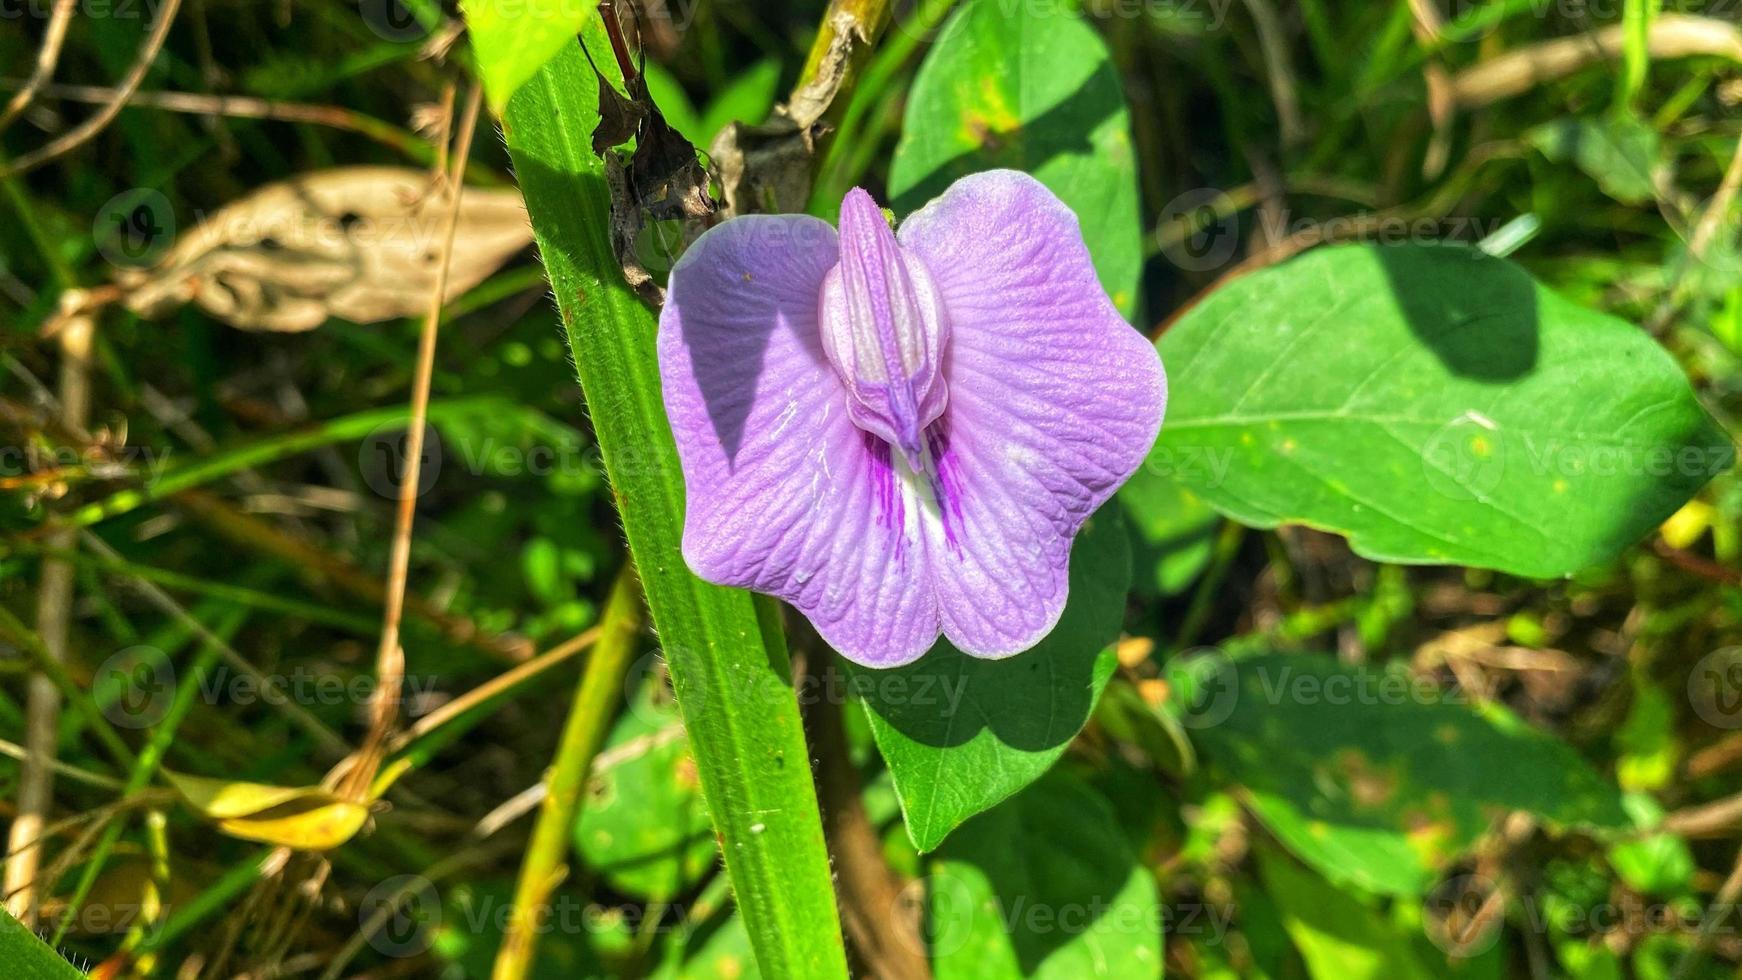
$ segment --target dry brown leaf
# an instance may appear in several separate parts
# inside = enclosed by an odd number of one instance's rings
[[[287,332],[315,329],[331,316],[365,324],[423,313],[437,279],[447,188],[433,185],[428,172],[396,167],[346,167],[313,172],[266,186],[219,210],[180,238],[152,269],[127,273],[120,280],[128,308],[144,316],[156,316],[192,301],[211,315],[241,329]],[[510,190],[467,188],[462,199],[445,298],[450,301],[480,283],[532,240],[520,193]]]

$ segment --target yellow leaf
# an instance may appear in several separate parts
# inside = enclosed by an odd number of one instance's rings
[[[1713,506],[1699,500],[1691,500],[1661,525],[1660,532],[1665,542],[1676,549],[1687,548],[1699,540],[1711,525],[1714,514]]]
[[[369,811],[367,803],[348,801],[320,786],[291,787],[198,777],[164,770],[165,779],[197,813],[216,824],[221,831],[234,837],[314,851],[328,850],[350,840],[364,825]]]

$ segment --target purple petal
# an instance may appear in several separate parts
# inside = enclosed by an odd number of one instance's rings
[[[905,257],[880,209],[866,191],[856,188],[846,195],[840,212],[841,264],[826,277],[822,293],[824,346],[853,399],[848,406],[855,424],[900,448],[911,470],[921,471],[922,431],[943,412],[947,388],[938,374],[947,331],[928,275],[921,265]]]
[[[1157,352],[1149,342],[1120,317],[1100,286],[1073,213],[1037,180],[1017,171],[992,171],[964,177],[901,225],[899,241],[930,272],[949,322],[950,340],[943,367],[949,390],[949,407],[931,431],[941,519],[931,547],[931,568],[944,633],[965,652],[990,657],[1013,655],[1033,645],[1055,625],[1065,603],[1070,544],[1083,523],[1139,466],[1155,441],[1165,408],[1166,382]]]
[[[823,279],[837,261],[836,233],[824,222],[804,216],[745,216],[729,220],[700,237],[673,267],[657,340],[663,388],[688,492],[682,551],[688,564],[702,579],[776,595],[801,610],[830,644],[857,663],[891,667],[917,658],[936,640],[939,621],[919,521],[885,445],[864,433],[848,417],[849,396],[823,349],[817,313]]]

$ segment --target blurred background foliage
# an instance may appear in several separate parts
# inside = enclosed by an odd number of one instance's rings
[[[135,97],[92,142],[26,174],[3,177],[0,229],[0,604],[8,655],[0,661],[0,806],[15,814],[33,629],[45,561],[64,561],[73,578],[67,675],[87,700],[62,713],[40,925],[80,962],[116,976],[488,976],[535,800],[579,671],[563,644],[596,624],[626,553],[553,306],[530,248],[447,305],[432,388],[434,438],[411,558],[407,719],[439,719],[397,750],[408,770],[340,848],[261,862],[341,815],[326,797],[262,800],[226,815],[129,778],[91,729],[107,718],[136,752],[163,717],[179,719],[153,766],[280,787],[314,787],[368,727],[367,701],[419,321],[413,314],[289,333],[236,330],[197,304],[142,316],[113,304],[97,315],[85,432],[61,425],[55,394],[61,346],[40,334],[68,300],[123,278],[219,209],[267,185],[342,164],[427,168],[440,146],[443,93],[468,65],[454,10],[393,3],[187,0]],[[1315,530],[1248,531],[1223,520],[1168,475],[1145,471],[1121,498],[1134,558],[1133,588],[1104,699],[1050,775],[934,855],[916,854],[860,711],[845,713],[851,757],[864,765],[864,806],[895,872],[919,884],[939,975],[1378,977],[1721,977],[1742,963],[1737,847],[1742,834],[1742,659],[1720,655],[1742,640],[1742,491],[1726,472],[1642,546],[1564,581],[1374,563]],[[1609,57],[1487,89],[1469,81],[1471,67],[1567,37],[1591,46],[1644,3],[1085,0],[1081,20],[1111,55],[1106,81],[1123,97],[1141,237],[1120,246],[1142,288],[1115,301],[1144,328],[1160,328],[1243,259],[1320,240],[1484,241],[1575,301],[1639,324],[1672,353],[1726,428],[1742,404],[1742,272],[1735,201],[1742,118],[1742,10],[1726,0],[1664,5],[1706,19],[1715,40],[1692,57]],[[739,977],[754,972],[650,635],[641,636],[628,691],[573,828],[574,864],[552,900],[573,913],[542,938],[535,976]],[[731,120],[760,121],[797,79],[824,4],[673,0],[648,4],[643,34],[652,96],[675,127],[702,148]],[[905,210],[931,195],[913,155],[951,155],[936,139],[903,140],[910,95],[948,0],[898,4],[892,26],[825,143],[814,202],[822,213],[854,184]],[[133,61],[159,2],[115,0],[75,16],[54,81],[0,139],[4,158],[18,160],[91,114]],[[1207,647],[1304,654],[1301,673],[1405,671],[1449,695],[1312,713],[1259,694],[1217,718],[1216,684],[1245,685],[1251,661],[1186,655]],[[1009,928],[991,947],[963,908],[1054,883],[1065,894],[1155,910],[1124,931]],[[0,3],[0,54],[9,94],[37,58],[49,2]],[[480,132],[467,176],[476,187],[513,187],[501,140]],[[225,647],[264,674],[308,685],[287,707],[249,692]],[[160,465],[187,478],[171,493],[137,493]],[[463,698],[531,657],[537,676]],[[205,679],[184,704],[165,693],[174,677]],[[1096,57],[1066,38],[1049,58]],[[69,538],[48,531],[67,516],[85,528]]]

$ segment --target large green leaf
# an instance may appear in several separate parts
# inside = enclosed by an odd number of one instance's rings
[[[1284,927],[1314,980],[1426,980],[1433,975],[1414,954],[1410,944],[1374,910],[1267,848],[1259,848],[1258,865],[1267,894],[1273,900]]]
[[[1118,491],[1117,499],[1124,512],[1134,546],[1135,591],[1144,596],[1174,596],[1186,590],[1209,564],[1214,548],[1219,516],[1176,476],[1172,467],[1162,470],[1153,457]]]
[[[491,109],[500,115],[513,94],[561,50],[571,46],[598,6],[598,0],[464,0],[462,6],[478,69]]]
[[[589,783],[585,805],[574,828],[576,852],[618,890],[652,901],[669,901],[701,878],[714,863],[717,851],[692,758],[675,710],[646,707],[623,715],[613,730],[601,765]]]
[[[85,975],[68,963],[2,908],[0,908],[0,963],[7,967],[5,975],[14,980],[79,980]]]
[[[1597,774],[1572,747],[1494,708],[1481,710],[1452,700],[1425,679],[1404,674],[1345,667],[1324,656],[1266,655],[1233,661],[1211,654],[1175,671],[1180,689],[1197,689],[1186,719],[1215,772],[1244,789],[1244,799],[1278,839],[1332,881],[1388,894],[1420,895],[1503,814],[1523,809],[1554,825],[1624,830],[1632,827],[1618,789]],[[1199,673],[1189,685],[1183,673]]]
[[[1215,464],[1179,469],[1181,479],[1220,512],[1252,526],[1305,523],[1348,535],[1357,552],[1381,560],[1476,565],[1540,578],[1563,575],[1611,559],[1671,514],[1732,458],[1731,442],[1702,409],[1681,370],[1651,337],[1618,319],[1572,305],[1505,260],[1457,246],[1350,246],[1318,249],[1290,262],[1235,280],[1184,316],[1159,342],[1173,391],[1156,458],[1204,458]]]
[[[943,640],[914,664],[884,671],[851,666],[855,690],[863,696],[876,743],[890,770],[912,843],[922,852],[936,848],[953,829],[1041,777],[1082,728],[1116,665],[1110,643],[1118,634],[1130,579],[1129,545],[1116,508],[1107,507],[1091,518],[1072,549],[1068,603],[1055,630],[1032,649],[1009,659],[990,660],[968,656]]]
[[[1010,3],[1003,0],[970,0],[947,21],[917,75],[908,98],[903,135],[890,166],[889,187],[897,213],[910,213],[964,174],[995,168],[1023,169],[1041,181],[1075,211],[1104,289],[1127,318],[1135,314],[1142,249],[1135,163],[1128,114],[1118,76],[1101,38],[1064,3]]]
[[[1077,980],[1090,977],[1116,977],[1127,980],[1162,976],[1162,914],[1154,877],[1134,853],[1108,801],[1089,787],[1063,774],[1053,774],[974,821],[932,860],[927,881],[927,929],[936,980],[1004,980]]]
[[[737,903],[764,973],[784,977],[842,977],[847,972],[829,865],[786,650],[773,610],[746,592],[710,586],[689,573],[680,553],[684,487],[663,405],[654,344],[655,318],[623,281],[608,238],[610,200],[601,162],[588,145],[597,117],[597,82],[578,46],[569,45],[513,96],[504,117],[504,134],[568,336],[600,449],[669,668],[709,811],[719,834]],[[602,27],[595,20],[586,37],[593,51],[606,51]]]

